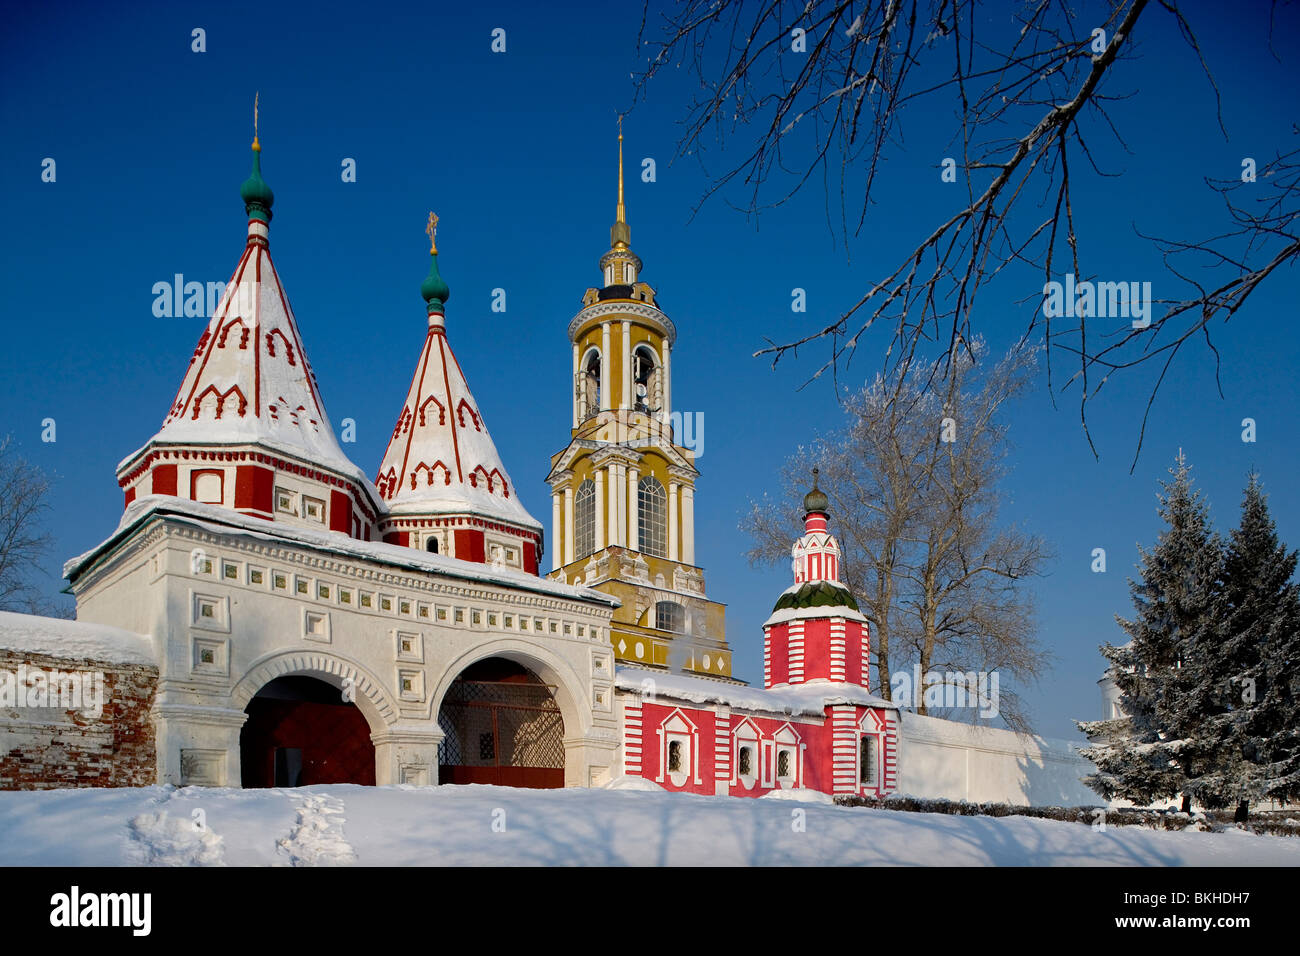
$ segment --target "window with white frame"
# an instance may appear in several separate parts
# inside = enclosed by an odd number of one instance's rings
[[[594,482],[588,479],[580,484],[574,497],[574,509],[575,559],[583,558],[595,551],[595,499],[596,491]]]
[[[696,728],[677,710],[660,726],[660,783],[666,779],[676,786],[683,786],[695,777],[694,757]]]
[[[777,753],[777,769],[776,774],[779,779],[789,779],[793,777],[793,751],[788,748],[780,748]]]
[[[864,786],[873,786],[877,783],[878,742],[876,736],[862,736],[860,740],[859,769],[859,783]]]
[[[653,476],[646,476],[638,482],[638,550],[645,554],[667,558],[667,497],[662,483]]]
[[[757,783],[760,772],[761,756],[759,734],[751,722],[744,720],[734,732],[734,748],[733,763],[735,780],[746,789],[750,789]]]

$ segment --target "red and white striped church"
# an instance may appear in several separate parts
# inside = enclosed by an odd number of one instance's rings
[[[805,534],[792,545],[794,582],[780,597],[764,626],[764,681],[761,689],[619,666],[616,684],[622,711],[625,772],[667,788],[707,794],[761,796],[776,790],[808,789],[830,794],[882,796],[897,788],[898,714],[896,705],[870,693],[870,628],[850,592],[839,582],[840,547],[828,528],[828,500],[816,486],[804,497]]]

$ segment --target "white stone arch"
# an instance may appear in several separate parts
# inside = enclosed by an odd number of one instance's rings
[[[661,411],[663,402],[663,362],[660,354],[651,342],[647,340],[636,343],[631,349],[628,359],[632,366],[626,371],[630,377],[635,373],[637,353],[643,352],[648,354],[652,370],[648,382],[648,393],[645,397],[645,404],[649,408]],[[637,396],[633,395],[634,403]]]
[[[546,684],[555,686],[554,697],[564,723],[564,738],[567,774],[571,746],[591,730],[590,707],[583,680],[568,662],[542,644],[513,637],[507,637],[474,645],[449,663],[431,696],[433,720],[437,721],[445,697],[454,681],[471,665],[493,657],[504,658],[527,668]]]
[[[374,734],[383,731],[396,721],[398,714],[381,682],[369,671],[352,661],[334,654],[313,649],[299,649],[276,652],[256,660],[231,691],[231,701],[234,708],[244,711],[255,695],[270,681],[283,676],[310,676],[328,683],[342,691],[349,677],[354,681],[355,702]]]
[[[598,412],[608,399],[599,392],[606,379],[605,364],[607,360],[600,347],[593,344],[583,351],[578,367],[575,385],[575,401],[577,409],[577,417],[580,424]],[[588,379],[589,366],[593,356],[597,362],[594,389]]]

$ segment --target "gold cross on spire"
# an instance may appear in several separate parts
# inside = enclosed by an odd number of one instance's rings
[[[252,146],[254,150],[260,151],[260,146],[258,136],[258,104],[260,91],[255,92],[254,117],[254,127],[255,131],[254,140]]]
[[[431,244],[430,253],[437,254],[436,243],[436,233],[437,225],[439,220],[437,215],[430,211],[427,225],[425,230],[430,239]]]

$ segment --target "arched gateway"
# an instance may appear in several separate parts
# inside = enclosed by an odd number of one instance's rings
[[[374,785],[376,781],[375,747],[370,738],[370,728],[359,708],[331,684],[310,676],[295,675],[276,678],[263,686],[245,708],[248,718],[240,733],[241,780],[244,788],[309,786],[317,784],[346,783]]]
[[[553,685],[548,685],[529,668],[503,657],[491,657],[467,666],[450,685],[439,710],[438,722],[445,735],[438,751],[440,783],[468,784],[475,783],[535,788],[559,788],[564,786],[564,722]]]

